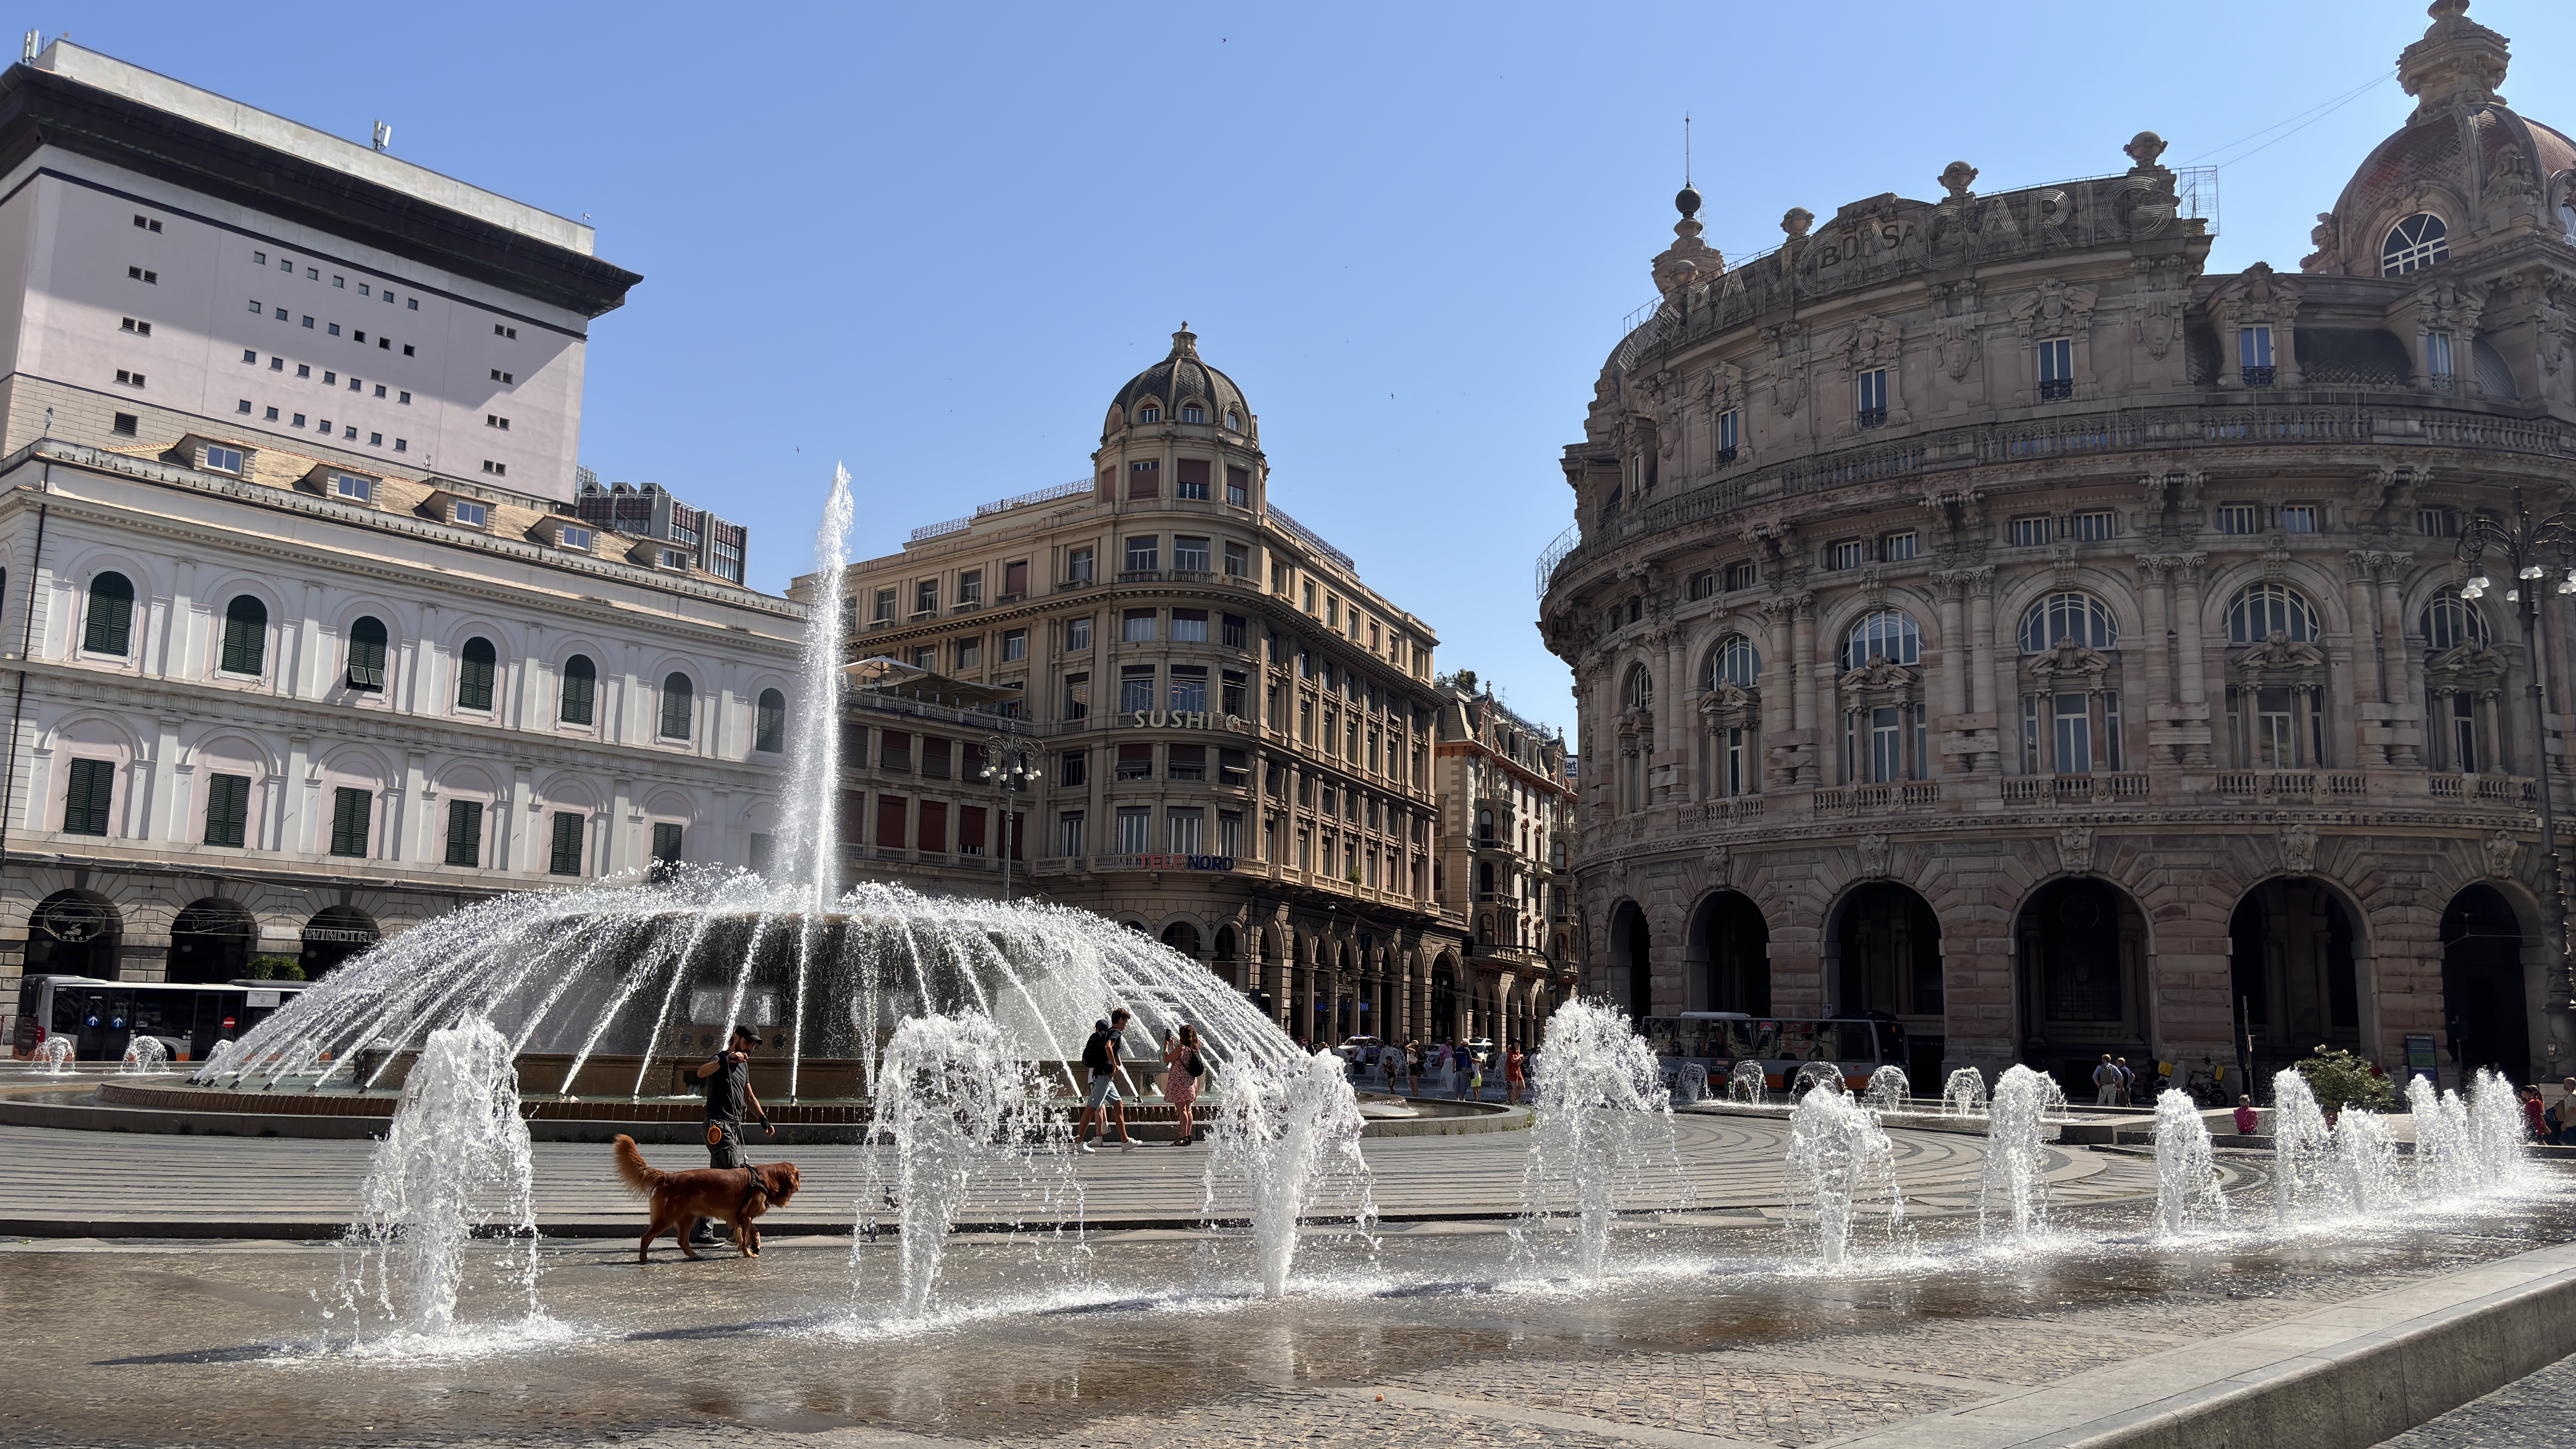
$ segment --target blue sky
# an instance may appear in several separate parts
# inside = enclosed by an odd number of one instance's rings
[[[810,528],[836,459],[860,487],[861,556],[895,551],[909,527],[968,513],[975,503],[1085,476],[1107,401],[1185,318],[1260,414],[1275,502],[1355,556],[1369,581],[1440,631],[1442,668],[1474,668],[1537,719],[1571,723],[1566,671],[1537,644],[1532,559],[1572,518],[1557,460],[1626,313],[1651,298],[1646,260],[1669,241],[1687,110],[1709,240],[1734,257],[1774,245],[1779,215],[1887,192],[1937,197],[1936,173],[1954,158],[1979,166],[1981,192],[2126,169],[2119,147],[2140,128],[2168,138],[2167,164],[2225,164],[2215,271],[2263,260],[2290,271],[2353,168],[2412,108],[2392,78],[2396,54],[2428,24],[2421,2],[1980,3],[1459,5],[674,7],[655,4],[364,6],[287,13],[116,0],[23,14],[30,25],[357,140],[387,119],[400,156],[597,225],[600,254],[647,279],[593,330],[582,457],[606,479],[652,480],[753,528],[753,582],[773,590],[810,565]],[[2515,41],[2507,97],[2527,114],[2575,130],[2576,27],[2566,0],[2477,0],[2471,15]]]

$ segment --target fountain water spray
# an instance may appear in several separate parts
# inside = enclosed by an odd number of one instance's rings
[[[2274,1080],[2274,1152],[2273,1191],[2276,1222],[2286,1225],[2329,1204],[2327,1165],[2334,1144],[2319,1105],[2305,1078],[2294,1067],[2278,1071]]]
[[[2437,1199],[2462,1195],[2477,1190],[2480,1166],[2471,1145],[2466,1105],[2456,1093],[2441,1091],[2429,1077],[2410,1077],[2405,1093],[2412,1121],[2415,1148],[2413,1159],[2415,1189],[2420,1197]]]
[[[853,1283],[862,1246],[873,1239],[878,1207],[890,1194],[898,1216],[901,1307],[906,1316],[923,1316],[933,1304],[950,1229],[972,1189],[990,1181],[1036,1195],[1040,1217],[1080,1231],[1080,1188],[1066,1167],[1067,1130],[1046,1081],[1015,1042],[985,1013],[969,1009],[950,1015],[908,1018],[898,1025],[881,1059],[873,1130],[892,1134],[895,1169],[890,1186],[878,1174],[878,1156],[872,1152],[858,1207],[858,1231],[853,1244]]]
[[[1864,1098],[1870,1109],[1883,1115],[1911,1111],[1911,1078],[1906,1068],[1889,1064],[1878,1067],[1868,1079]]]
[[[1652,1051],[1624,1013],[1601,1001],[1575,1000],[1551,1014],[1533,1074],[1539,1104],[1523,1180],[1522,1242],[1527,1229],[1570,1208],[1577,1220],[1576,1265],[1581,1276],[1598,1278],[1607,1270],[1612,1223],[1623,1196],[1634,1198],[1641,1173],[1654,1168],[1677,1171],[1669,1094]]]
[[[1887,1201],[1890,1233],[1903,1219],[1903,1197],[1896,1183],[1892,1145],[1873,1110],[1856,1103],[1836,1084],[1820,1083],[1801,1098],[1790,1117],[1791,1143],[1787,1158],[1787,1195],[1793,1224],[1801,1215],[1813,1219],[1822,1264],[1829,1269],[1843,1265],[1849,1248],[1856,1202],[1882,1187]]]
[[[1984,1116],[1987,1106],[1987,1089],[1982,1073],[1976,1067],[1963,1067],[1950,1072],[1945,1082],[1942,1101],[1942,1115],[1946,1117]]]
[[[1728,1077],[1728,1094],[1731,1102],[1746,1105],[1765,1105],[1768,1101],[1767,1075],[1762,1062],[1758,1060],[1743,1060],[1735,1063]]]
[[[1846,1090],[1845,1076],[1842,1066],[1832,1062],[1809,1062],[1800,1066],[1791,1079],[1789,1088],[1793,1101],[1818,1085],[1828,1085],[1838,1092]]]
[[[1220,1181],[1239,1180],[1247,1202],[1264,1296],[1283,1297],[1298,1248],[1301,1219],[1321,1203],[1336,1202],[1347,1209],[1359,1233],[1374,1245],[1375,1208],[1369,1193],[1369,1171],[1358,1147],[1363,1120],[1341,1057],[1327,1051],[1285,1061],[1254,1054],[1225,1060],[1217,1080],[1223,1097],[1215,1114],[1214,1148],[1201,1183],[1204,1212],[1213,1218]]]
[[[493,1257],[496,1275],[522,1297],[527,1320],[542,1319],[530,1149],[508,1043],[488,1022],[472,1018],[432,1033],[406,1081],[401,1105],[375,1152],[361,1191],[361,1218],[348,1229],[342,1243],[356,1260],[342,1271],[336,1296],[358,1332],[369,1301],[390,1321],[418,1335],[440,1337],[452,1331],[460,1291],[466,1284],[468,1247],[478,1228],[497,1228],[502,1246]]]
[[[2398,1205],[2398,1153],[2395,1139],[2384,1119],[2369,1110],[2347,1105],[2339,1114],[2333,1128],[2333,1160],[2328,1172],[2330,1197],[2343,1214],[2354,1217],[2371,1217]]]
[[[2185,1091],[2167,1089],[2158,1096],[2154,1124],[2154,1152],[2158,1185],[2157,1228],[2162,1235],[2170,1237],[2184,1234],[2196,1225],[2225,1220],[2228,1205],[2216,1170],[2211,1136],[2196,1104]]]
[[[71,1073],[75,1050],[73,1038],[59,1034],[48,1036],[35,1050],[33,1059],[47,1074],[64,1075]]]
[[[168,1052],[165,1044],[156,1037],[137,1035],[131,1038],[122,1059],[120,1072],[126,1074],[156,1074],[167,1070]]]
[[[2528,1172],[2527,1127],[2514,1087],[2501,1073],[2483,1069],[2476,1075],[2467,1110],[2469,1151],[2476,1164],[2475,1179],[2480,1188],[2491,1191],[2519,1186]]]
[[[1988,1148],[1981,1175],[1979,1214],[1981,1235],[2003,1223],[2014,1237],[2026,1237],[2045,1224],[2045,1185],[2042,1177],[2046,1118],[2053,1102],[2062,1110],[2063,1096],[2052,1080],[2025,1065],[2012,1065],[1997,1081],[1988,1111]]]

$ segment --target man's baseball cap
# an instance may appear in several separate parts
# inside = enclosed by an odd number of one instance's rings
[[[732,1035],[738,1037],[746,1039],[753,1045],[757,1046],[762,1044],[762,1040],[758,1032],[748,1025],[737,1024],[733,1029]]]

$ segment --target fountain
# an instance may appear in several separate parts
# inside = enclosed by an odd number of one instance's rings
[[[1980,1233],[1992,1232],[1998,1222],[2007,1225],[2012,1236],[2023,1239],[2045,1224],[2046,1192],[2043,1178],[2045,1125],[2052,1101],[2062,1110],[2063,1096],[2052,1080],[2024,1065],[2013,1065],[1997,1080],[1988,1112],[1988,1149],[1982,1168],[1979,1202]]]
[[[123,1055],[120,1072],[128,1075],[155,1074],[167,1071],[168,1049],[160,1039],[142,1034],[132,1037]]]
[[[1730,1102],[1741,1105],[1768,1105],[1768,1082],[1763,1063],[1758,1060],[1743,1060],[1735,1063],[1728,1077],[1728,1093]]]
[[[901,1309],[908,1316],[923,1316],[932,1306],[951,1227],[972,1188],[999,1179],[1014,1192],[1035,1192],[1039,1217],[1080,1227],[1080,1188],[1066,1167],[1067,1129],[1041,1075],[990,1015],[970,1010],[906,1019],[897,1026],[885,1051],[879,1076],[873,1130],[892,1134],[895,1169],[890,1186],[880,1180],[873,1152],[858,1206],[858,1231],[854,1238],[853,1284],[859,1281],[857,1256],[875,1236],[876,1208],[890,1197],[898,1215]]]
[[[1578,1273],[1596,1279],[1607,1270],[1612,1223],[1622,1194],[1632,1194],[1641,1170],[1674,1162],[1670,1097],[1649,1044],[1633,1030],[1629,1016],[1600,1000],[1575,1000],[1558,1009],[1547,1021],[1545,1045],[1533,1074],[1544,1109],[1538,1113],[1523,1178],[1522,1237],[1526,1229],[1564,1210],[1557,1205],[1567,1198],[1578,1221],[1575,1250]]]
[[[1791,1143],[1787,1158],[1787,1193],[1793,1222],[1803,1216],[1813,1221],[1821,1264],[1830,1270],[1843,1265],[1850,1245],[1855,1204],[1876,1185],[1883,1185],[1888,1203],[1888,1221],[1891,1234],[1903,1216],[1903,1197],[1895,1183],[1893,1147],[1874,1112],[1854,1102],[1838,1085],[1819,1084],[1800,1099],[1790,1118]]]
[[[2284,1226],[2316,1210],[2328,1198],[2327,1165],[2333,1146],[2330,1131],[2307,1080],[2293,1067],[2277,1072],[2273,1085],[2274,1109],[2274,1149],[2273,1192],[2276,1221]]]
[[[367,1303],[411,1334],[440,1338],[453,1330],[459,1294],[467,1279],[467,1246],[480,1227],[497,1227],[503,1245],[494,1256],[494,1269],[523,1298],[525,1319],[542,1320],[530,1148],[507,1041],[485,1021],[472,1019],[432,1032],[405,1086],[401,1107],[375,1152],[361,1191],[361,1216],[343,1238],[354,1258],[338,1279],[337,1302],[350,1315],[353,1334],[362,1330]]]
[[[2414,1180],[2419,1196],[2435,1199],[2462,1195],[2477,1189],[2480,1165],[2472,1149],[2466,1107],[2456,1092],[2441,1091],[2430,1078],[2411,1077],[2405,1093],[2412,1122],[2415,1145]]]
[[[1790,1094],[1793,1102],[1817,1085],[1830,1085],[1837,1093],[1845,1090],[1845,1073],[1838,1064],[1831,1062],[1808,1062],[1800,1066],[1790,1080]]]
[[[72,1073],[75,1045],[71,1037],[54,1033],[37,1046],[32,1059],[43,1072],[52,1075],[66,1075]]]
[[[2333,1127],[2333,1160],[2328,1170],[2329,1196],[2340,1214],[2357,1218],[2371,1217],[2398,1206],[2398,1151],[2395,1139],[2383,1117],[2373,1111],[2348,1105],[2340,1112]]]
[[[1263,1295],[1270,1298],[1284,1297],[1299,1243],[1300,1222],[1314,1205],[1339,1192],[1360,1235],[1374,1243],[1375,1208],[1368,1191],[1368,1170],[1358,1147],[1363,1120],[1341,1058],[1327,1050],[1299,1060],[1292,1047],[1286,1060],[1267,1054],[1224,1058],[1218,1078],[1223,1097],[1217,1106],[1214,1148],[1202,1179],[1203,1212],[1214,1218],[1220,1183],[1237,1180],[1247,1201]]]
[[[1911,1104],[1911,1081],[1907,1069],[1893,1064],[1879,1066],[1869,1078],[1863,1097],[1871,1109],[1883,1115],[1910,1111]]]
[[[2167,1089],[2158,1096],[2154,1122],[2154,1151],[2158,1185],[2157,1230],[2170,1238],[2184,1234],[2196,1225],[2225,1220],[2228,1208],[2216,1169],[2211,1136],[2196,1104],[2185,1091]]]
[[[2518,1186],[2528,1170],[2527,1127],[2514,1087],[2504,1076],[2490,1069],[2477,1073],[2467,1110],[2467,1137],[2470,1157],[2475,1161],[2474,1182],[2478,1189],[2493,1191]]]
[[[1942,1115],[1946,1117],[1968,1117],[1985,1115],[1987,1105],[1987,1089],[1982,1073],[1976,1067],[1963,1067],[1950,1072],[1943,1087]]]

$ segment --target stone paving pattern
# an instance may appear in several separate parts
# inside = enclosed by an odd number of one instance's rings
[[[2383,1443],[2380,1449],[2565,1449],[2576,1440],[2576,1358],[2568,1358]]]

